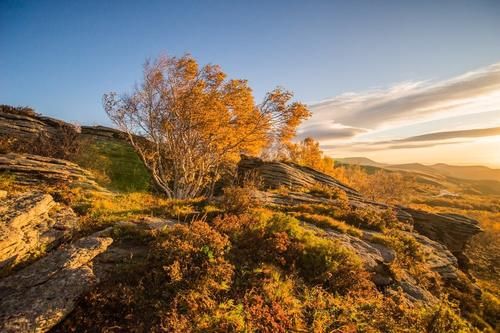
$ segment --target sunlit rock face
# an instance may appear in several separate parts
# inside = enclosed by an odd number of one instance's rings
[[[51,249],[70,237],[72,232],[76,225],[76,216],[70,208],[62,206],[56,203],[50,195],[42,193],[35,192],[9,198],[1,199],[0,204],[0,269],[6,270],[24,262],[37,254]]]
[[[82,238],[71,244],[61,247],[29,266],[5,278],[0,281],[0,331],[5,332],[46,332],[73,310],[77,298],[98,282],[92,267],[92,260],[99,254],[105,251],[112,242],[112,238],[90,236]]]
[[[28,142],[32,141],[42,134],[51,137],[59,135],[64,128],[73,128],[84,137],[100,138],[105,139],[117,139],[121,140],[125,138],[125,134],[118,130],[103,126],[76,126],[61,120],[41,115],[28,108],[18,108],[2,105],[0,108],[0,138],[4,137],[15,138],[20,141]]]

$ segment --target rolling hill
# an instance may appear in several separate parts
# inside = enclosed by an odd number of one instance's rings
[[[398,170],[414,172],[435,176],[442,176],[460,179],[473,180],[492,180],[500,182],[500,169],[494,169],[483,166],[459,166],[440,163],[432,165],[426,165],[418,163],[398,164],[392,164],[380,163],[364,157],[353,157],[351,158],[343,158],[337,159],[339,162],[347,164],[355,164],[365,166],[370,166],[393,170]]]

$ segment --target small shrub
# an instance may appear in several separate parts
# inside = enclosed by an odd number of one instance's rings
[[[484,292],[482,296],[483,314],[484,319],[495,329],[498,331],[500,324],[500,299],[494,295],[488,292]]]
[[[258,195],[256,189],[252,186],[245,186],[241,187],[237,186],[230,186],[223,189],[223,195],[221,199],[221,208],[226,212],[232,214],[241,214],[246,212],[253,208],[256,208],[260,206],[261,202],[257,195]]]
[[[343,200],[347,199],[347,195],[346,195],[345,191],[342,190],[336,187],[326,185],[321,183],[318,183],[309,189],[308,193],[317,196],[325,198],[332,200],[335,199],[339,199]]]
[[[395,229],[392,229],[383,234],[377,234],[372,237],[371,241],[377,243],[384,245],[391,248],[397,252],[397,259],[403,267],[408,268],[415,264],[417,262],[422,262],[425,257],[422,247],[418,242],[411,234],[405,233]]]
[[[310,283],[323,285],[330,290],[342,293],[360,281],[360,276],[362,276],[362,266],[359,257],[354,253],[335,240],[315,235],[312,231],[306,229],[300,226],[297,220],[291,217],[281,214],[276,214],[268,222],[267,228],[271,233],[284,232],[291,238],[293,246],[288,250],[287,265],[295,266],[303,278]]]
[[[463,333],[475,331],[467,321],[460,317],[459,311],[457,305],[445,299],[432,308],[428,309],[425,315],[426,325],[426,331],[430,333],[441,333],[456,332]]]
[[[382,210],[369,207],[359,207],[348,211],[346,213],[342,218],[348,223],[357,227],[362,228],[372,229],[373,230],[382,231],[387,228],[391,228],[397,226],[399,223],[393,211],[389,209]]]
[[[273,266],[266,265],[261,269],[259,269],[260,275],[258,280],[253,283],[256,286],[247,291],[243,297],[243,302],[249,331],[266,332],[272,333],[277,332],[305,331],[305,324],[303,320],[302,305],[295,293],[295,280],[289,277],[283,277],[279,269]]]

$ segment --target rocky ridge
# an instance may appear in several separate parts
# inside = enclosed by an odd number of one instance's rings
[[[436,214],[407,208],[400,206],[390,206],[368,200],[355,190],[333,178],[310,168],[287,162],[265,161],[257,158],[242,156],[238,169],[239,177],[248,178],[248,174],[258,178],[261,188],[257,195],[264,203],[282,206],[291,206],[301,204],[320,204],[339,205],[338,200],[312,195],[304,191],[318,184],[343,190],[347,195],[349,204],[353,209],[365,207],[380,209],[392,208],[399,220],[411,226],[414,232],[408,231],[422,247],[425,253],[425,262],[431,270],[439,274],[443,281],[453,284],[459,282],[460,270],[467,272],[466,257],[463,251],[472,237],[481,231],[477,221],[462,216],[451,214]],[[331,230],[325,230],[326,234],[330,237],[338,240],[358,254],[362,260],[366,269],[374,274],[373,281],[380,286],[386,286],[396,282],[412,299],[433,302],[436,298],[408,276],[398,281],[394,280],[389,271],[389,266],[395,259],[395,252],[391,248],[372,241],[373,237],[380,236],[381,232],[364,230],[362,236],[358,237]],[[276,189],[282,187],[288,188],[285,194],[280,191],[268,191],[268,189]]]
[[[49,136],[49,137],[59,135],[63,128],[73,128],[84,137],[88,137],[100,139],[111,139],[122,140],[126,137],[123,132],[109,127],[101,126],[77,126],[54,118],[43,116],[30,109],[24,108],[15,108],[4,106],[0,106],[0,137],[14,138],[28,142],[32,141],[42,134]]]
[[[392,208],[399,220],[411,224],[418,233],[446,246],[454,255],[460,257],[464,256],[463,251],[472,237],[481,231],[478,221],[457,214],[436,214],[400,206],[390,206],[366,199],[357,191],[327,175],[308,167],[298,165],[290,162],[264,161],[258,158],[243,156],[238,166],[238,172],[241,178],[246,174],[253,174],[258,176],[263,185],[264,189],[275,189],[283,186],[292,190],[284,196],[277,193],[262,193],[263,197],[272,202],[283,205],[301,203],[322,203],[325,199],[310,195],[299,190],[310,188],[316,184],[320,184],[343,190],[347,195],[351,207],[362,207],[366,206],[383,209]]]

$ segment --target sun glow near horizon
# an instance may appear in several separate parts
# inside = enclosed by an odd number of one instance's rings
[[[444,163],[452,165],[470,166],[475,165],[481,165],[496,169],[500,169],[500,136],[493,136],[495,137],[481,138],[473,141],[465,142],[458,142],[450,144],[427,147],[391,150],[392,149],[382,149],[374,151],[366,151],[361,154],[357,154],[348,148],[342,148],[326,150],[325,153],[334,158],[338,158],[362,156],[369,158],[377,162],[393,164],[418,163],[429,165],[439,163]]]
[[[317,139],[326,153],[333,157],[343,157],[363,156],[379,162],[396,163],[421,163],[428,164],[443,163],[459,165],[483,165],[500,169],[500,61],[489,66],[469,71],[464,74],[438,81],[407,82],[396,84],[384,89],[347,93],[310,105],[313,115],[299,130],[299,139],[309,136]]]

